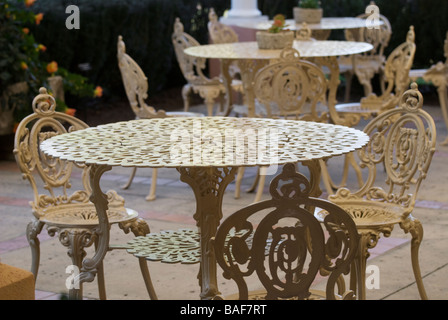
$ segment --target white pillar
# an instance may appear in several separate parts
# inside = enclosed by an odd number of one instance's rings
[[[261,12],[262,11],[258,10],[258,5],[257,0],[231,0],[231,8],[228,13],[228,17],[231,18],[250,18],[257,17],[261,16]]]

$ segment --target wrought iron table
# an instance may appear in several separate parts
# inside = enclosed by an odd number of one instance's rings
[[[185,49],[185,53],[190,56],[211,59],[217,59],[221,60],[221,71],[227,86],[229,95],[231,95],[232,90],[230,90],[231,77],[229,73],[229,65],[235,61],[239,66],[245,94],[247,107],[247,116],[251,117],[255,116],[255,102],[252,85],[253,79],[256,72],[271,60],[280,58],[281,50],[271,50],[259,49],[256,41],[252,42],[244,42],[221,44],[211,44],[192,47]],[[339,71],[336,58],[337,56],[352,55],[368,51],[373,49],[372,45],[364,42],[346,41],[317,41],[295,40],[292,47],[299,52],[301,58],[320,59],[329,59],[326,63],[319,61],[330,67],[331,81],[331,98],[335,104],[337,86],[339,82]],[[229,97],[229,104],[225,114],[229,114],[231,110],[230,102],[233,98]]]
[[[354,29],[366,27],[375,27],[379,26],[384,23],[378,19],[373,19],[369,20],[361,18],[355,17],[323,17],[319,23],[309,24],[306,25],[312,30],[325,30],[348,29]],[[267,30],[272,25],[273,21],[264,21],[260,22],[256,21],[244,21],[236,24],[237,26],[259,30]],[[288,27],[286,28],[293,30],[297,30],[301,28],[301,25],[295,23],[294,19],[286,19],[285,23]]]
[[[191,187],[195,195],[197,207],[194,215],[200,235],[201,260],[200,269],[201,299],[211,299],[219,294],[217,282],[217,269],[213,250],[209,250],[210,239],[215,233],[222,217],[222,202],[225,188],[234,178],[239,167],[279,165],[301,162],[309,168],[313,196],[320,196],[320,168],[318,160],[348,153],[362,147],[370,139],[361,131],[343,126],[305,121],[222,117],[207,117],[189,118],[180,118],[142,119],[108,124],[59,135],[45,140],[41,145],[41,149],[46,155],[59,159],[87,164],[91,167],[90,178],[92,189],[91,201],[95,204],[99,218],[98,245],[93,257],[84,259],[79,279],[80,283],[94,280],[96,273],[96,269],[106,255],[109,244],[109,231],[107,215],[108,201],[100,186],[100,177],[114,166],[132,167],[175,168],[180,172],[180,179]],[[71,289],[70,298],[80,299],[80,290]]]

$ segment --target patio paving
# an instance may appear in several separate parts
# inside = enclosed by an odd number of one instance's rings
[[[437,148],[427,177],[420,191],[414,214],[423,224],[425,234],[420,250],[420,265],[429,299],[440,300],[448,299],[448,199],[446,183],[448,179],[447,161],[448,155],[448,147],[440,144],[448,134],[438,105],[425,105],[425,109],[434,117],[438,129]],[[147,221],[152,231],[169,230],[186,227],[194,229],[195,225],[192,214],[195,210],[195,202],[193,193],[187,185],[179,181],[179,173],[173,169],[160,169],[157,190],[157,200],[149,202],[144,199],[149,190],[151,169],[139,169],[132,185],[128,190],[122,190],[121,186],[127,181],[131,169],[121,168],[114,168],[105,174],[102,180],[102,190],[115,189],[126,199],[126,206],[139,211],[141,217]],[[0,262],[29,270],[31,263],[31,255],[25,235],[25,229],[32,216],[28,202],[32,196],[28,182],[21,179],[21,175],[14,161],[0,161]],[[405,235],[397,225],[389,238],[382,238],[372,253],[367,264],[379,267],[379,287],[367,289],[367,299],[376,300],[380,299],[417,300],[419,296],[413,275],[410,260],[410,235]],[[51,238],[44,229],[40,236],[41,246],[41,263],[36,285],[36,300],[61,300],[68,292],[65,286],[65,281],[70,274],[65,271],[71,261],[67,255],[66,248],[61,245],[57,237]],[[141,300],[148,299],[138,265],[138,260],[123,250],[116,250],[107,253],[104,264],[108,299],[127,300]],[[173,300],[198,300],[199,288],[197,279],[198,265],[174,265],[151,262],[149,265],[155,288],[160,299]],[[253,201],[254,193],[241,192],[241,199],[233,199],[234,183],[228,186],[223,203],[223,211],[224,217]],[[111,243],[125,244],[133,236],[126,235],[115,226],[111,231]],[[96,283],[85,283],[84,288],[85,299],[98,299],[98,295]],[[233,293],[236,287],[222,277],[218,269],[219,285],[223,294]],[[242,187],[247,187],[251,184],[256,173],[255,168],[249,168],[246,172]],[[76,173],[72,183],[76,187],[80,181],[80,174]],[[268,197],[266,183],[264,197]],[[91,256],[93,252],[90,247],[87,254]],[[329,169],[337,170],[337,165]],[[201,110],[198,106],[194,111]]]

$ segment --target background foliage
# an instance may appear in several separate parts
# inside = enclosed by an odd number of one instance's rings
[[[195,37],[200,43],[208,43],[208,38],[206,26],[208,20],[207,9],[213,6],[220,17],[230,7],[230,0],[199,0],[195,1],[175,0],[37,0],[33,9],[37,12],[44,12],[45,18],[34,36],[48,47],[48,53],[62,66],[70,70],[81,73],[86,76],[94,83],[101,85],[104,89],[105,94],[114,95],[124,94],[116,58],[116,44],[118,35],[122,35],[126,44],[128,53],[140,64],[149,79],[149,88],[150,96],[163,89],[182,85],[184,81],[177,64],[171,42],[174,18],[179,17],[184,24],[185,30]],[[417,50],[413,68],[428,67],[435,62],[443,60],[443,43],[448,26],[448,0],[376,0],[381,13],[389,18],[392,25],[393,33],[386,55],[404,40],[410,24],[415,26]],[[354,16],[363,13],[370,0],[320,0],[325,16]],[[292,8],[297,5],[297,0],[258,0],[259,9],[271,18],[278,13],[282,13],[288,18],[292,18]],[[81,30],[69,30],[65,28],[65,20],[68,16],[64,9],[71,4],[79,6],[81,14]],[[84,71],[78,67],[87,62],[92,69]],[[341,38],[343,33],[333,32],[331,38]],[[197,7],[198,2],[203,9]]]

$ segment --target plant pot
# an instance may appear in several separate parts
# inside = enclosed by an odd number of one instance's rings
[[[286,47],[291,47],[294,40],[294,32],[289,30],[287,31],[282,31],[278,33],[272,33],[265,31],[256,31],[256,39],[259,49],[282,49]]]
[[[321,20],[323,15],[323,10],[322,8],[314,9],[306,8],[294,7],[293,10],[294,19],[296,24],[300,24],[304,22],[308,23],[309,24],[313,24],[320,23]]]

